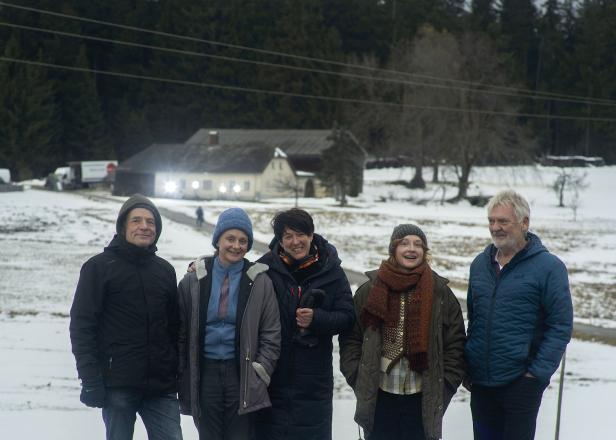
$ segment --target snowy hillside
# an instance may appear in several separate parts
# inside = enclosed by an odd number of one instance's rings
[[[117,210],[123,198],[90,199],[78,194],[27,190],[21,193],[0,193],[0,391],[0,425],[3,439],[64,439],[105,438],[99,411],[85,408],[78,401],[79,388],[68,338],[68,311],[82,262],[102,249],[114,233]],[[301,205],[314,213],[317,230],[338,247],[344,266],[359,271],[374,268],[385,254],[392,227],[401,222],[420,223],[428,236],[436,270],[450,279],[457,293],[463,298],[469,262],[489,241],[485,210],[465,204],[440,206],[443,187],[435,184],[423,191],[413,191],[384,182],[410,178],[410,170],[367,170],[364,194],[350,201],[351,207],[340,209],[333,200],[301,199]],[[556,207],[556,197],[549,187],[558,171],[553,168],[479,168],[473,176],[472,193],[488,195],[510,185],[524,194],[531,203],[531,229],[538,233],[548,248],[562,258],[569,268],[577,321],[616,327],[616,210],[611,193],[616,179],[616,167],[586,169],[588,186],[581,194],[576,222],[571,209]],[[569,346],[561,431],[561,439],[612,438],[611,401],[616,392],[616,347],[576,340]],[[211,252],[210,237],[194,228],[164,219],[158,254],[172,262],[180,278],[195,255]],[[357,438],[357,429],[352,420],[354,405],[353,394],[337,374],[334,427],[335,439]],[[472,439],[468,393],[459,390],[445,418],[445,439]],[[257,238],[267,243],[271,236],[269,221],[276,210],[292,206],[293,199],[241,204],[252,216]],[[556,374],[544,398],[538,425],[538,439],[553,439],[558,378]],[[205,207],[206,219],[213,222],[219,212],[236,202],[203,202],[157,199],[158,205],[193,216],[197,204]],[[197,439],[191,420],[183,418],[185,439]],[[455,195],[455,188],[444,185],[446,197]],[[135,438],[146,438],[139,422]]]

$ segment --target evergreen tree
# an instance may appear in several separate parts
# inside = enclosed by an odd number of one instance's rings
[[[473,31],[478,32],[493,31],[497,21],[497,16],[494,3],[494,0],[472,0],[471,5],[471,9],[470,24]]]
[[[556,92],[570,90],[573,85],[569,80],[568,70],[574,69],[571,50],[567,50],[565,41],[566,37],[564,13],[557,0],[547,0],[543,5],[543,13],[538,22],[538,36],[539,40],[536,72],[534,80],[534,88],[541,92]],[[560,121],[556,119],[547,118],[543,120],[536,120],[532,122],[542,145],[542,153],[547,154],[553,154],[559,151],[559,138],[558,133]],[[561,112],[567,108],[559,101],[547,99],[536,100],[533,112],[553,115]]]
[[[513,61],[512,67],[517,73],[519,79],[525,82],[535,77],[537,44],[536,31],[536,10],[532,0],[502,0],[501,4],[500,19],[500,30],[502,49],[505,52],[511,54]]]
[[[36,66],[2,62],[0,66],[0,120],[0,161],[13,170],[16,181],[46,174],[55,157],[57,136],[56,114],[53,83],[46,78],[44,69]],[[7,43],[4,52],[5,57],[22,58],[19,41],[13,36]],[[41,54],[37,58],[41,61]]]
[[[616,39],[616,3],[608,1],[594,0],[585,0],[580,8],[577,28],[575,58],[578,68],[578,72],[576,84],[576,94],[593,98],[600,98],[616,99],[616,55],[613,44]],[[571,148],[586,155],[602,155],[610,162],[616,160],[616,129],[613,123],[580,121],[576,124],[580,133],[579,143]],[[600,115],[606,117],[616,118],[616,108],[612,105],[604,106],[595,104],[585,106],[585,115],[590,117]]]
[[[94,75],[86,72],[71,72],[66,75],[61,85],[62,113],[64,131],[62,140],[66,151],[67,160],[82,160],[109,159],[113,154],[106,131],[106,127],[99,100]],[[85,46],[81,46],[75,58],[74,65],[85,68],[89,68]]]
[[[347,203],[347,196],[351,194],[356,196],[361,185],[363,177],[363,156],[359,154],[357,145],[349,131],[335,125],[328,139],[332,141],[332,146],[322,152],[322,168],[319,176],[324,184],[332,190],[336,198],[340,202],[340,206],[345,206]]]

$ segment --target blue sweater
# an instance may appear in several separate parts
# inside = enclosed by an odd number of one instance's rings
[[[240,281],[244,264],[243,260],[226,267],[221,265],[218,257],[215,257],[212,267],[212,280],[211,293],[208,306],[204,346],[204,354],[206,358],[217,359],[233,359],[235,356],[235,346],[236,318]],[[218,318],[218,312],[220,296],[220,289],[227,273],[229,277],[229,287],[228,306],[226,315],[224,319]]]
[[[504,266],[498,278],[492,264],[494,245],[488,246],[471,264],[467,299],[468,315],[468,337],[465,349],[465,354],[472,382],[483,386],[501,386],[510,383],[528,371],[544,383],[548,383],[559,364],[572,333],[573,314],[566,267],[558,258],[548,252],[536,235],[528,233],[529,244],[514,256],[510,262]]]

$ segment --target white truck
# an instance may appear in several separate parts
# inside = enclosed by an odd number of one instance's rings
[[[108,184],[112,184],[115,174],[115,170],[118,163],[116,160],[105,160],[101,161],[82,161],[68,162],[68,167],[61,167],[56,170],[55,174],[63,189],[82,188],[97,185]]]

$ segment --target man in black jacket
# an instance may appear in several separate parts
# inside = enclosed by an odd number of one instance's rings
[[[103,252],[89,259],[82,267],[70,314],[70,337],[82,386],[80,400],[87,406],[101,408],[108,440],[132,439],[137,412],[142,418],[150,439],[182,439],[177,391],[177,339],[179,322],[175,271],[167,261],[155,255],[157,242],[162,228],[161,216],[152,202],[144,196],[136,194],[128,199],[121,208],[116,223],[117,233]]]

